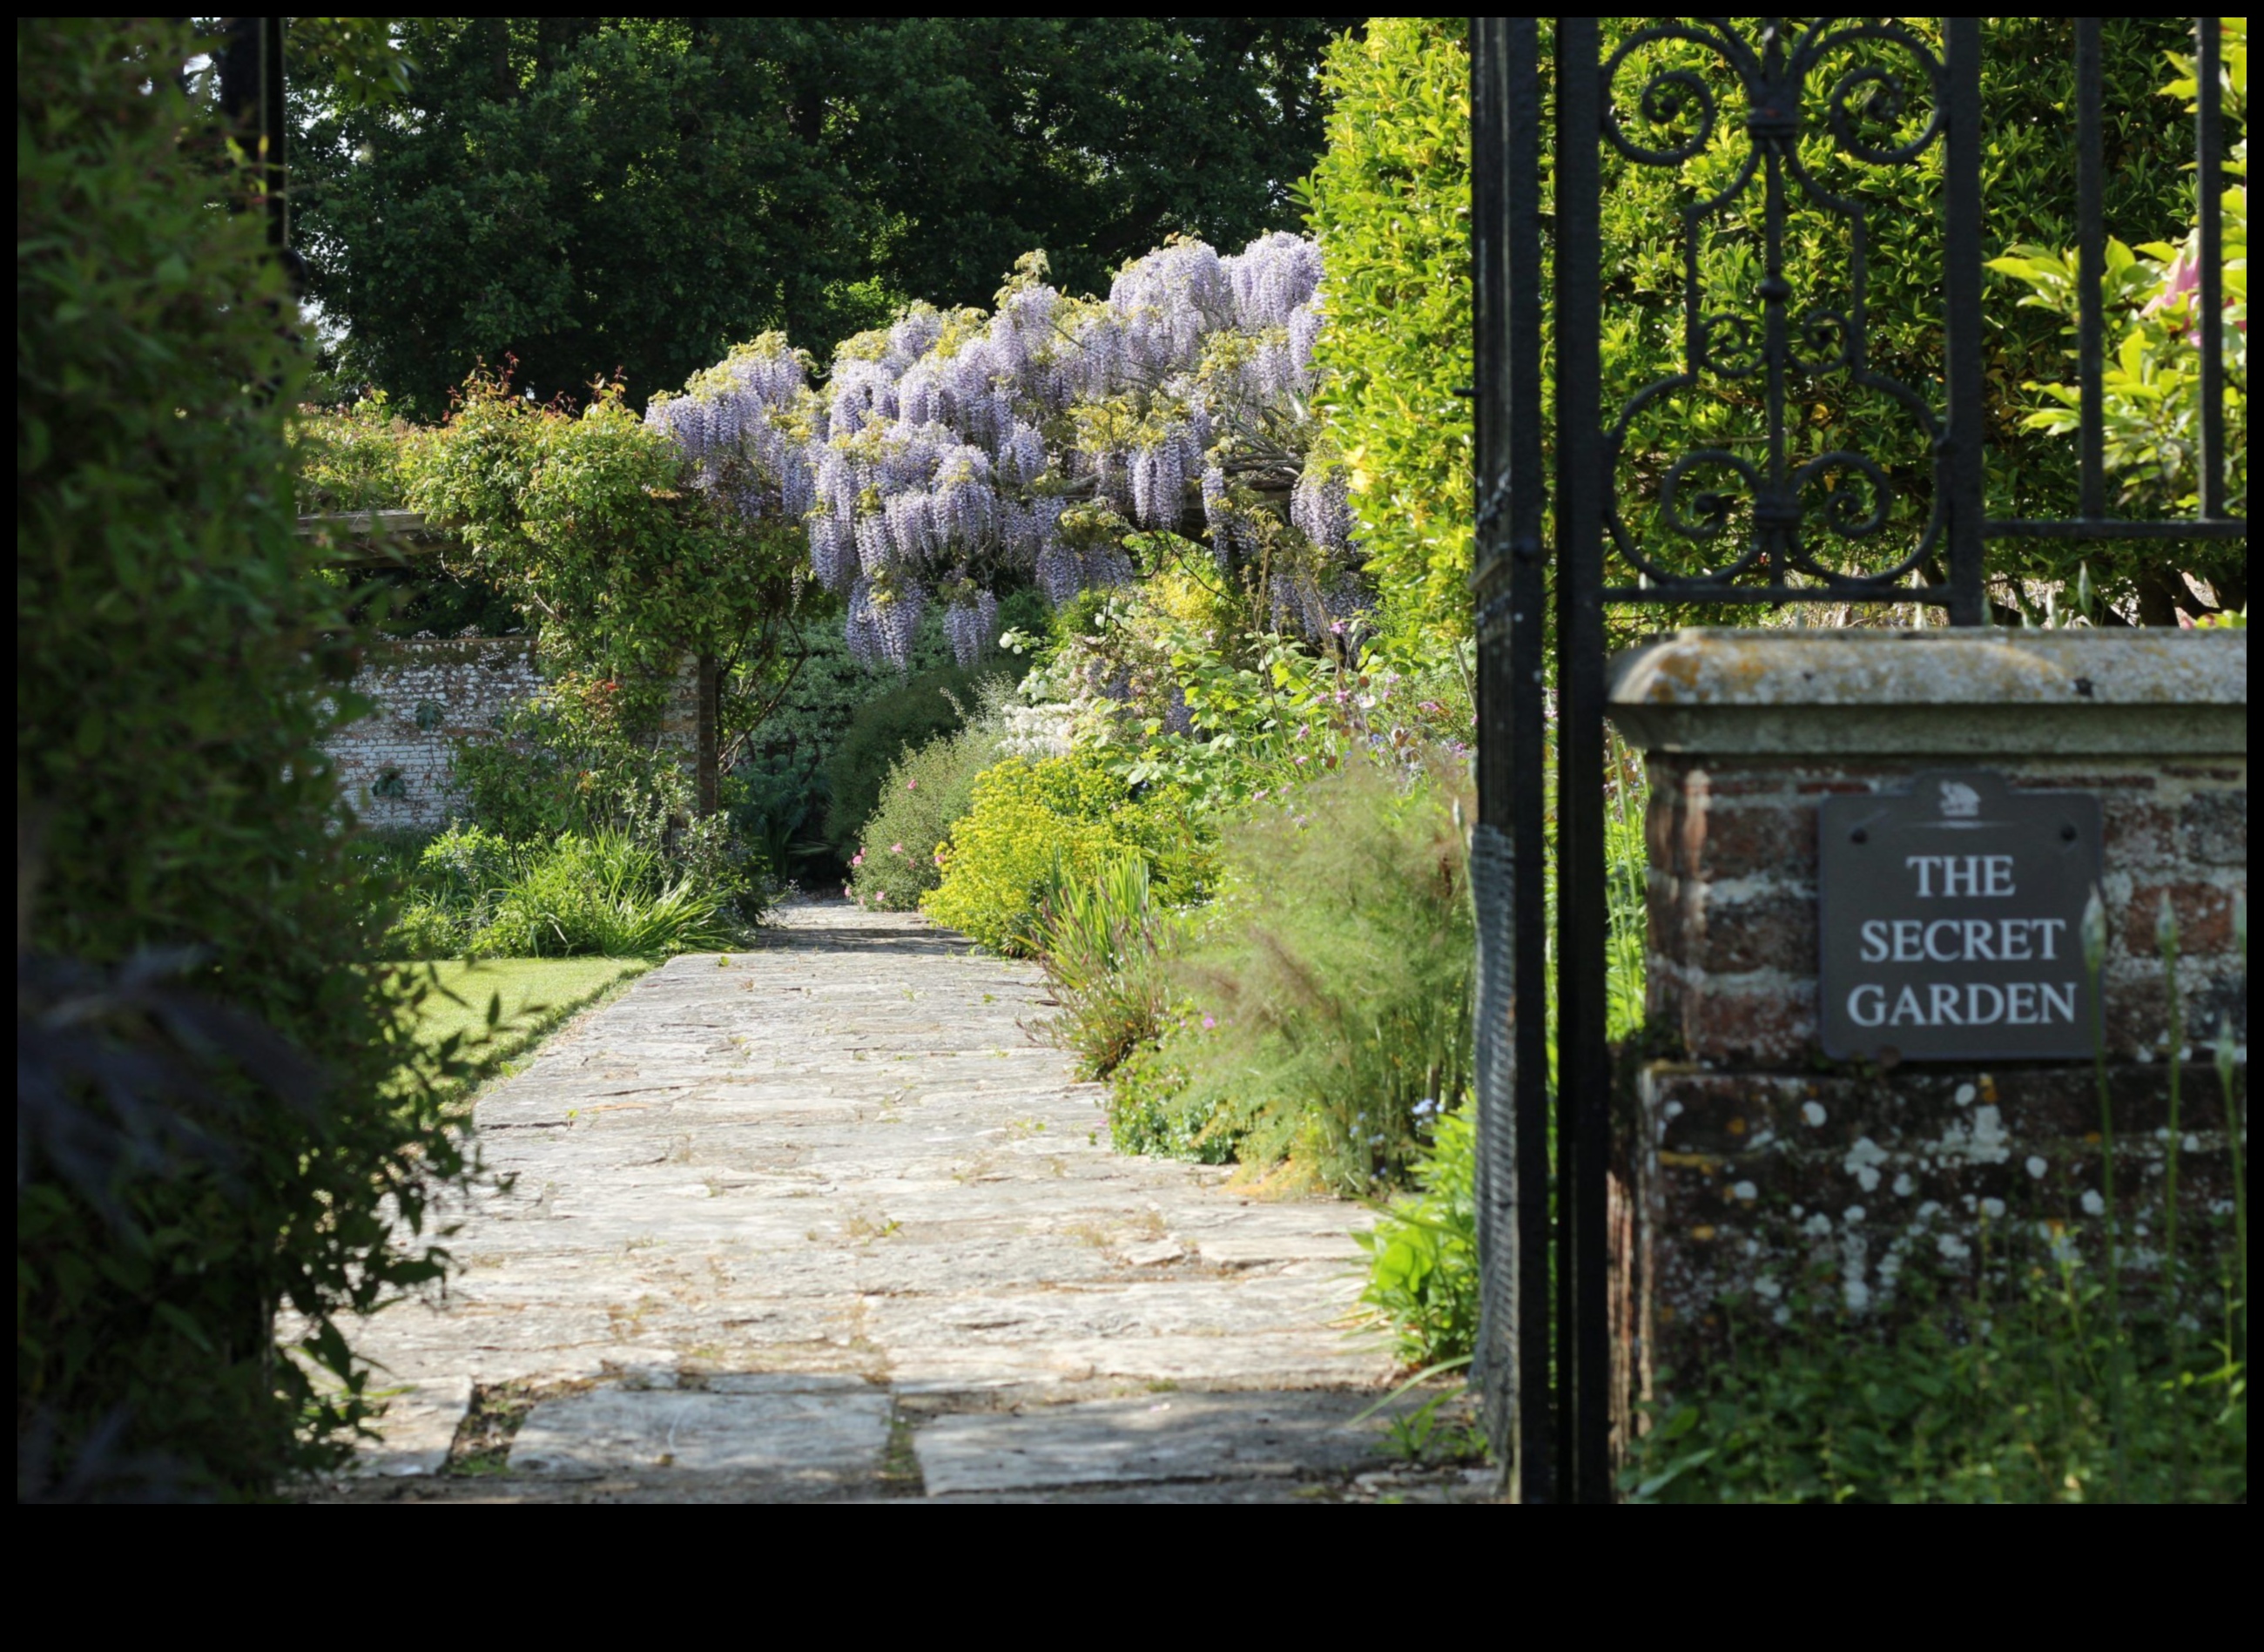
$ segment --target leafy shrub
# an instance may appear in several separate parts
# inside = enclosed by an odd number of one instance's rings
[[[374,887],[386,891],[394,904],[377,908],[374,915],[385,920],[378,949],[388,957],[419,960],[461,957],[469,950],[472,938],[489,921],[498,892],[514,876],[519,855],[511,844],[497,834],[458,824],[432,838],[405,830],[366,833],[355,848]]]
[[[1256,812],[1225,834],[1225,895],[1178,947],[1171,973],[1190,1011],[1165,1031],[1157,1060],[1185,1072],[1186,1087],[1175,1102],[1186,1137],[1230,1131],[1245,1163],[1284,1161],[1336,1190],[1359,1193],[1403,1175],[1419,1144],[1423,1113],[1463,1091],[1469,1069],[1469,998],[1474,939],[1455,797],[1444,781],[1425,775],[1404,785],[1369,765],[1353,765],[1329,774],[1298,793],[1293,804]]]
[[[563,836],[589,840],[620,835],[660,862],[668,878],[714,894],[748,920],[758,918],[771,889],[771,870],[735,832],[731,815],[695,815],[693,785],[676,749],[652,734],[637,732],[619,684],[567,671],[551,682],[539,698],[513,706],[498,719],[495,738],[457,742],[454,769],[481,833],[512,844],[549,846]]]
[[[291,426],[299,512],[308,515],[400,509],[405,506],[409,476],[408,451],[417,434],[415,428],[399,417],[381,391],[337,411],[301,409]]]
[[[1186,1043],[1167,1036],[1159,1042],[1137,1046],[1111,1072],[1108,1109],[1112,1144],[1121,1152],[1220,1165],[1236,1161],[1244,1132],[1230,1110],[1221,1104],[1191,1105],[1187,1094],[1190,1074],[1178,1056]]]
[[[27,839],[21,968],[88,995],[59,1022],[23,984],[18,1044],[40,1029],[47,1064],[23,1085],[54,1130],[25,1132],[18,1166],[18,1496],[260,1496],[287,1472],[334,1460],[336,1435],[369,1412],[344,1329],[353,1316],[441,1272],[424,1224],[433,1196],[465,1163],[429,1086],[380,1099],[385,1080],[410,1060],[396,972],[368,969],[361,887],[323,739],[359,709],[346,692],[357,640],[297,542],[286,418],[304,366],[288,336],[292,299],[252,205],[254,184],[217,149],[175,73],[200,47],[186,29],[156,19],[33,18],[18,22],[18,801]],[[277,1357],[273,1314],[287,1306],[308,1326],[298,1351],[340,1382],[318,1396],[298,1357]],[[96,1474],[105,1456],[112,1468],[163,1459],[166,1475]],[[155,1124],[136,1098],[158,1092],[175,1122]]]
[[[417,884],[452,906],[489,898],[512,877],[518,862],[509,841],[486,829],[454,826],[421,847],[416,859]]]
[[[1368,1278],[1361,1298],[1392,1331],[1396,1356],[1406,1365],[1428,1367],[1467,1356],[1476,1345],[1479,1303],[1475,1190],[1475,1115],[1464,1106],[1438,1117],[1433,1146],[1416,1156],[1411,1173],[1418,1192],[1396,1197],[1380,1213],[1374,1229],[1353,1236],[1369,1254]]]
[[[987,718],[954,734],[940,737],[903,756],[889,772],[878,804],[866,825],[863,842],[851,859],[845,892],[863,904],[901,911],[913,911],[941,882],[940,853],[954,825],[970,807],[977,779],[998,761],[996,730]]]
[[[512,842],[543,841],[560,833],[611,828],[641,830],[688,811],[693,797],[678,751],[658,739],[623,702],[628,696],[616,680],[567,671],[555,677],[538,697],[513,705],[498,718],[493,738],[457,741],[453,758],[454,775],[472,815],[483,827]]]
[[[1328,302],[1315,360],[1325,375],[1318,409],[1344,455],[1353,506],[1386,630],[1439,640],[1467,635],[1471,541],[1471,403],[1455,392],[1469,382],[1469,67],[1461,19],[1382,17],[1331,47],[1324,74],[1331,96],[1326,148],[1301,193],[1328,269]]]
[[[2109,331],[2101,381],[2104,468],[2122,478],[2124,505],[2191,513],[2199,508],[2199,230],[2196,223],[2178,244],[2146,243],[2134,250],[2109,238],[2102,295],[2108,327],[2122,326],[2120,339]],[[2246,189],[2236,185],[2221,196],[2225,491],[2236,511],[2246,496]],[[1988,266],[2032,288],[2021,303],[2058,316],[2073,330],[2079,307],[2077,253],[2017,245]],[[2245,127],[2246,19],[2220,18],[2224,37],[2223,106],[2228,126]],[[2079,429],[2080,393],[2074,383],[2043,383],[2045,404],[2025,421],[2029,428],[2065,438]],[[2181,77],[2162,90],[2188,100],[2195,93],[2193,62],[2178,58]],[[2246,132],[2231,147],[2227,171],[2246,178]]]
[[[1186,900],[1206,892],[1213,855],[1188,815],[1185,795],[1172,788],[1150,788],[1136,797],[1122,778],[1090,754],[1034,761],[1011,759],[989,769],[975,782],[970,808],[951,827],[949,841],[940,849],[942,880],[919,904],[931,916],[999,952],[1032,950],[1039,899],[1057,880],[1090,878],[1108,861],[1132,851],[1150,861],[1158,892],[1166,900]]]
[[[1134,784],[1165,783],[1182,790],[1197,815],[1217,816],[1291,789],[1343,761],[1356,760],[1405,768],[1438,755],[1467,756],[1475,731],[1466,645],[1433,647],[1395,665],[1357,670],[1292,637],[1242,628],[1247,618],[1179,572],[1165,571],[1135,586],[1089,595],[1064,611],[1065,633],[1024,682],[1023,695]]]
[[[469,935],[476,932],[446,905],[413,899],[403,908],[384,934],[381,949],[388,957],[409,960],[431,960],[461,957],[469,950]]]

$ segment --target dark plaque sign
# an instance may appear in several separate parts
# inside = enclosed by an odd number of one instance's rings
[[[2000,775],[1985,772],[1927,772],[1904,795],[1834,796],[1824,801],[1819,825],[1820,1016],[1822,1047],[1835,1059],[2001,1059],[2087,1056],[2093,1052],[2093,990],[2082,954],[2082,916],[2100,876],[2101,805],[2093,795],[2008,790]]]

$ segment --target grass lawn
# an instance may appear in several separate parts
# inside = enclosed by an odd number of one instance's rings
[[[429,993],[418,1015],[416,1035],[418,1044],[433,1051],[451,1034],[462,1033],[469,1044],[486,1032],[490,1002],[500,998],[500,1014],[494,1039],[470,1052],[475,1067],[467,1084],[483,1081],[526,1052],[565,1020],[623,983],[653,968],[653,960],[636,958],[576,957],[558,959],[441,960],[431,964],[446,993]]]

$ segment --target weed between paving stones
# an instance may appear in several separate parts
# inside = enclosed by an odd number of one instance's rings
[[[587,1390],[595,1385],[584,1380],[548,1384],[518,1381],[475,1386],[471,1401],[451,1444],[444,1474],[462,1478],[499,1475],[506,1472],[512,1442],[538,1401]]]
[[[885,1491],[891,1496],[918,1497],[925,1496],[925,1481],[912,1444],[912,1422],[905,1411],[900,1407],[891,1412],[889,1440],[882,1459],[878,1477]]]

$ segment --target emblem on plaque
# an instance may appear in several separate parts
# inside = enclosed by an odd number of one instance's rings
[[[2009,789],[1994,772],[1922,773],[1906,795],[1833,796],[1822,804],[1819,822],[1819,1031],[1824,1052],[1832,1057],[1912,1060],[2043,1059],[2087,1056],[2093,1049],[2094,987],[2082,958],[2081,917],[2100,877],[2101,806],[2095,795]]]

